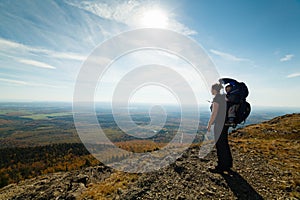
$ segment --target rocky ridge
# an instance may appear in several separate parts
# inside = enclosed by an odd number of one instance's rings
[[[185,152],[182,156],[169,166],[151,173],[131,174],[117,171],[104,166],[90,167],[85,169],[69,172],[50,174],[23,181],[17,184],[12,184],[0,189],[0,199],[300,199],[300,131],[300,114],[293,114],[279,117],[272,120],[233,131],[230,135],[230,143],[234,161],[234,166],[231,172],[220,174],[213,174],[207,170],[216,164],[216,154],[215,149],[202,160],[198,156],[200,145],[194,145]]]

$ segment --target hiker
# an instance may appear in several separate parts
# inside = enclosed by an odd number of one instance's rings
[[[225,96],[224,94],[220,94],[220,90],[223,88],[222,84],[213,84],[211,90],[212,95],[214,95],[213,101],[211,107],[211,111],[212,111],[207,127],[208,131],[211,131],[211,127],[214,123],[214,134],[217,152],[218,163],[216,167],[210,169],[208,170],[214,173],[221,173],[224,171],[229,171],[232,166],[232,157],[230,149],[228,142],[228,132],[229,126],[225,126],[226,112],[226,103]]]

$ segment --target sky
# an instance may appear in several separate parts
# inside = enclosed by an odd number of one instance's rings
[[[231,77],[244,82],[248,85],[250,92],[248,99],[251,104],[257,106],[263,106],[300,107],[300,5],[300,1],[294,0],[259,0],[247,1],[229,0],[225,1],[207,0],[171,0],[159,1],[141,0],[115,1],[103,0],[95,1],[63,0],[51,1],[25,0],[21,1],[13,0],[1,0],[0,8],[0,101],[72,101],[75,82],[83,63],[94,49],[103,42],[118,34],[139,28],[160,28],[176,31],[196,41],[205,51],[215,65],[220,77]],[[124,74],[135,67],[144,64],[151,63],[155,60],[162,64],[171,65],[189,81],[195,91],[198,101],[202,104],[212,98],[202,79],[196,77],[188,64],[174,55],[153,50],[133,53],[115,61],[104,77],[102,87],[98,87],[94,97],[96,101],[110,101],[115,87]],[[138,102],[171,102],[176,100],[172,94],[164,89],[157,86],[149,86],[143,90],[137,91],[133,99]]]

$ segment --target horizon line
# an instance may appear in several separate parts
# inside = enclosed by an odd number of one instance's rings
[[[73,104],[73,102],[72,101],[50,100],[51,101],[43,100],[0,100],[0,104],[5,103],[64,103]],[[300,109],[300,106],[287,106],[281,105],[282,106],[271,105],[258,105],[252,104],[251,107],[256,108],[291,108],[289,109],[295,108]],[[143,104],[147,105],[154,104],[158,104],[172,106],[176,106],[179,104],[169,103],[160,103],[154,102],[156,103],[146,102],[135,102],[132,104],[138,104],[142,105]],[[102,103],[109,104],[112,102],[110,101],[94,101],[94,103]],[[201,103],[197,105],[200,106],[209,106],[210,104],[211,103],[203,104],[205,103]],[[87,102],[83,102],[81,103],[85,103]]]

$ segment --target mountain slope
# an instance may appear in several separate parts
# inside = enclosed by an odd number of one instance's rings
[[[234,131],[230,134],[230,143],[234,160],[233,172],[222,174],[209,173],[208,168],[216,164],[216,152],[213,151],[203,159],[198,159],[199,145],[195,145],[185,152],[181,158],[171,165],[152,173],[132,174],[117,172],[109,168],[102,166],[64,173],[51,174],[4,187],[0,191],[0,199],[115,199],[300,199],[300,138],[299,134],[300,128],[300,113],[278,117],[264,123],[253,125]]]

